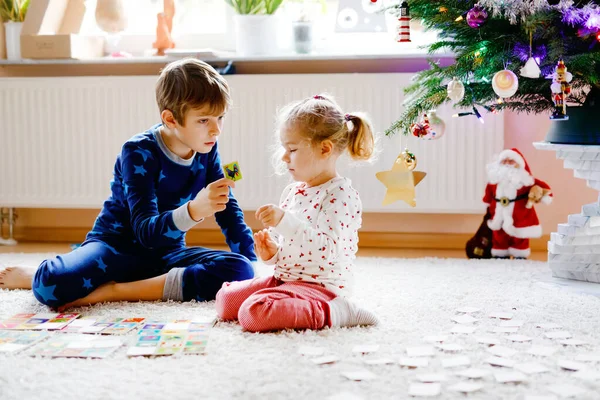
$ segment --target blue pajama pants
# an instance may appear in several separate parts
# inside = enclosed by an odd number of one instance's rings
[[[129,282],[142,280],[162,275],[174,268],[185,268],[182,279],[184,301],[194,300],[201,301],[213,300],[224,282],[246,280],[254,277],[253,265],[244,255],[198,247],[178,247],[170,249],[151,250],[138,247],[122,249],[117,246],[95,239],[86,242],[74,251],[45,260],[39,266],[32,281],[32,290],[38,301],[51,307],[57,307],[86,296],[102,284],[112,281],[119,282]]]

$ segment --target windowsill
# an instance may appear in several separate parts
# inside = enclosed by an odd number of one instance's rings
[[[429,55],[424,52],[415,52],[406,53],[375,53],[367,54],[321,53],[315,52],[308,54],[287,53],[270,55],[245,56],[237,55],[235,53],[219,52],[218,56],[204,57],[197,57],[208,62],[225,62],[229,61],[238,62],[297,61],[322,61],[345,60],[370,60],[393,59],[434,58],[453,58],[453,54],[447,53]],[[195,57],[200,53],[193,50],[190,50],[178,56],[139,56],[124,58],[107,57],[90,59],[30,59],[12,60],[0,59],[0,65],[5,66],[15,65],[64,64],[127,64],[166,63],[180,59],[184,57]]]

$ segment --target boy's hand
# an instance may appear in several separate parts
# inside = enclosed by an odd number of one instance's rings
[[[229,201],[229,188],[235,188],[235,182],[225,178],[220,179],[211,183],[205,188],[201,190],[193,200],[188,203],[188,208],[190,215],[196,222],[203,218],[208,217],[217,212],[225,210],[227,202]]]
[[[280,208],[272,204],[268,204],[260,207],[256,212],[255,216],[266,228],[271,227],[276,227],[284,216],[284,211]]]
[[[261,260],[266,261],[270,260],[277,253],[278,249],[277,243],[272,239],[267,229],[259,231],[254,234],[255,244],[256,251],[261,259]]]

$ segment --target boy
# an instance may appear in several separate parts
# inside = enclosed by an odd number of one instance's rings
[[[254,274],[251,261],[256,260],[252,232],[243,221],[243,214],[231,192],[234,182],[224,177],[216,142],[222,130],[224,115],[231,103],[228,85],[222,76],[206,63],[191,58],[168,64],[161,73],[156,86],[156,96],[162,122],[146,131],[133,137],[125,143],[114,167],[114,178],[111,182],[111,193],[82,246],[70,253],[43,261],[36,271],[18,267],[8,268],[0,274],[0,288],[32,288],[36,298],[42,303],[60,310],[70,307],[108,301],[169,300],[188,301],[194,299],[199,301],[212,300],[224,282],[251,279]],[[218,251],[197,247],[185,247],[185,233],[205,218],[214,214],[232,252]]]

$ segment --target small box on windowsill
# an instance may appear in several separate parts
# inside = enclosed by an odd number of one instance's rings
[[[86,9],[84,0],[38,0],[31,2],[23,26],[21,36],[21,58],[40,59],[82,59],[103,57],[104,53],[104,38],[100,36],[89,36],[79,34]]]

